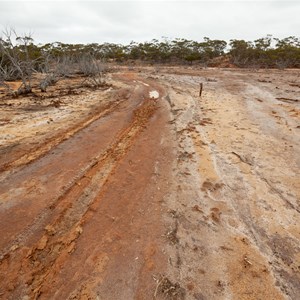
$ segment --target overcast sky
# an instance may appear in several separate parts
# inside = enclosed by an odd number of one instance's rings
[[[200,41],[206,36],[212,39],[238,39],[253,40],[271,34],[276,37],[282,38],[293,35],[300,38],[300,1],[192,1],[76,1],[0,1],[0,23],[2,31],[6,27],[14,27],[18,33],[32,33],[34,40],[38,43],[42,43],[58,41],[68,43],[101,43],[105,42],[122,43],[128,43],[132,41],[149,41],[154,38],[159,39],[163,36],[171,38],[181,37]]]

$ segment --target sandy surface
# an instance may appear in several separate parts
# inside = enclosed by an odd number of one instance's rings
[[[46,94],[14,99],[1,95],[0,137],[0,299],[296,299],[300,293],[300,182],[299,178],[300,152],[300,72],[295,70],[283,71],[269,70],[259,71],[160,67],[114,71],[108,80],[110,85],[104,89],[70,88],[69,82],[62,82]],[[199,97],[199,83],[203,83],[203,94]]]

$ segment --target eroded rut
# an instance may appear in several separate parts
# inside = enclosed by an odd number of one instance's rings
[[[99,204],[99,196],[103,191],[110,177],[117,178],[116,169],[122,159],[129,151],[139,135],[145,130],[154,114],[159,115],[157,99],[150,99],[149,94],[150,90],[143,85],[140,84],[133,86],[131,96],[126,102],[122,102],[109,113],[105,110],[105,116],[99,117],[75,134],[69,133],[70,137],[51,150],[42,157],[27,165],[20,170],[6,177],[1,186],[1,267],[3,271],[8,266],[10,270],[10,276],[1,276],[1,287],[9,287],[4,295],[1,288],[1,296],[13,299],[26,295],[30,298],[46,297],[47,292],[43,286],[47,285],[59,263],[74,251],[77,239],[82,232],[85,219]],[[105,214],[101,210],[96,231],[100,229],[102,234],[111,232],[111,222],[115,220],[114,214],[122,214],[122,206],[118,207],[119,198],[114,198],[116,207]],[[152,130],[147,139],[160,137],[160,130],[166,125],[162,124],[162,128]],[[145,176],[152,176],[152,170],[145,170]],[[127,185],[121,198],[127,200],[126,193]],[[54,286],[48,296],[54,298]],[[131,223],[135,214],[130,214],[130,221]],[[121,183],[127,182],[126,178],[121,178]],[[156,152],[150,148],[143,151]],[[135,188],[127,192],[138,192]],[[66,288],[61,293],[66,296]],[[97,244],[101,244],[102,240],[97,240]],[[148,146],[154,142],[149,140]],[[132,173],[127,175],[132,178]],[[58,300],[62,296],[58,294]]]
[[[297,102],[279,103],[277,99],[286,96],[262,83],[265,76],[273,76],[272,80],[277,81],[277,73],[245,73],[237,71],[203,70],[166,70],[159,73],[149,70],[138,72],[122,72],[114,75],[114,79],[126,85],[126,97],[103,107],[88,118],[64,133],[4,166],[0,191],[0,299],[296,299],[300,292],[299,197],[299,161],[297,154],[300,143],[298,134],[299,108]],[[204,93],[200,99],[198,93],[199,82],[204,82]],[[291,73],[286,80],[293,80],[297,74]]]

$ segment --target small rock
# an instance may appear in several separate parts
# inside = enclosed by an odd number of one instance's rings
[[[13,245],[10,249],[10,251],[14,251],[19,248],[19,245]]]
[[[46,246],[48,241],[48,237],[47,236],[43,236],[40,240],[37,246],[38,251],[39,250],[43,250]]]

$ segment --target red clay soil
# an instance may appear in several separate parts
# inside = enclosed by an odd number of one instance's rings
[[[102,299],[106,300],[125,299],[194,299],[198,300],[241,299],[245,300],[268,299],[298,300],[300,292],[300,249],[299,214],[300,210],[299,161],[300,140],[299,135],[299,72],[295,70],[281,72],[274,70],[261,71],[226,69],[168,68],[141,68],[130,71],[124,67],[110,74],[110,88],[105,90],[79,89],[74,95],[64,94],[68,89],[63,82],[52,87],[53,99],[62,102],[61,106],[52,107],[49,98],[35,104],[36,98],[9,99],[0,94],[0,299]],[[199,98],[199,83],[203,83],[203,93]]]
[[[155,282],[151,275],[163,271],[167,262],[161,251],[162,238],[161,201],[165,193],[164,179],[170,171],[171,149],[168,141],[169,137],[168,113],[165,104],[158,103],[159,99],[150,99],[148,84],[137,84],[133,86],[130,98],[108,113],[82,129],[39,158],[5,178],[1,185],[0,237],[1,258],[0,297],[4,299],[68,299],[96,299],[98,294],[107,299],[124,299],[152,297],[155,289]],[[159,175],[161,183],[159,189],[156,184],[157,176],[153,167],[159,164],[162,170]],[[161,88],[152,84],[151,89],[155,88],[163,96]],[[133,79],[126,75],[124,80]]]

